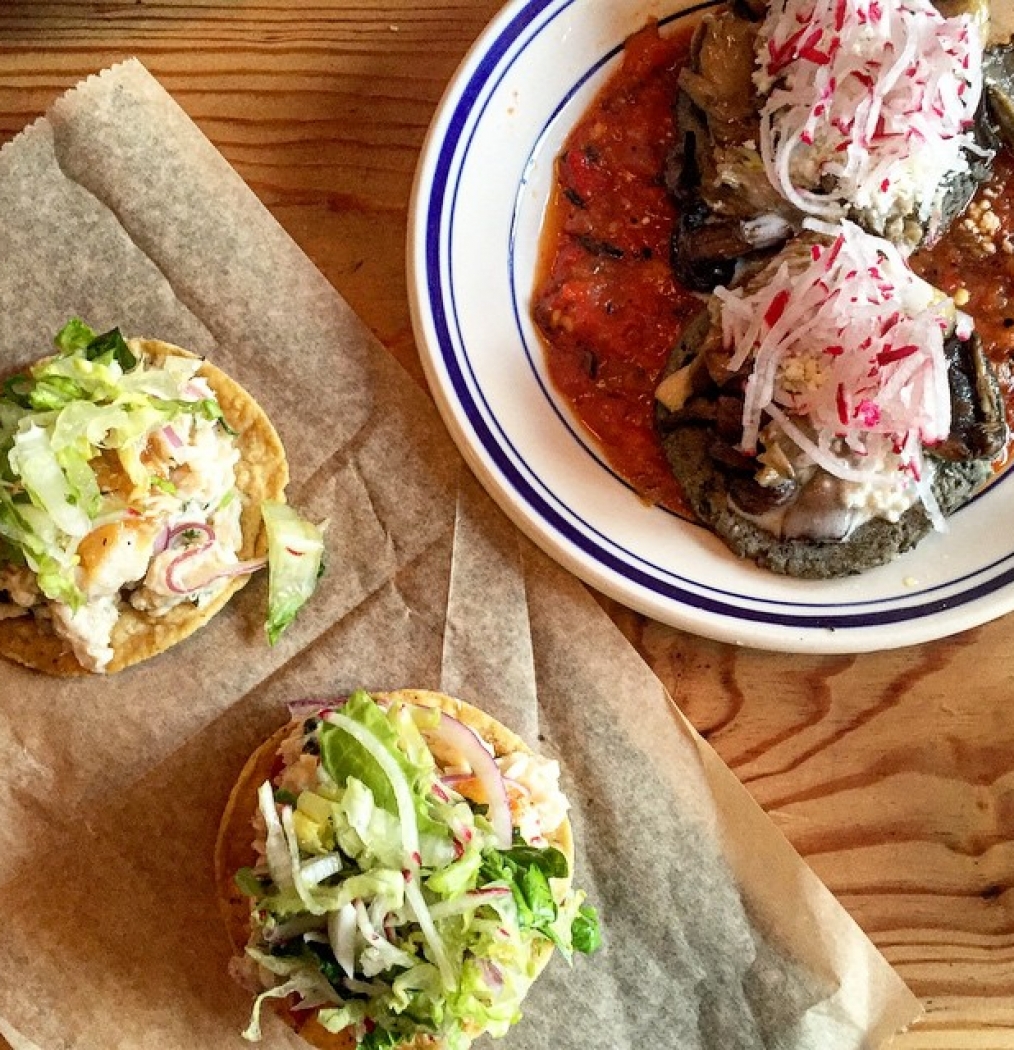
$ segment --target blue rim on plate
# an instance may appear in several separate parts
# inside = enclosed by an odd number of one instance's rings
[[[467,461],[499,504],[528,535],[575,574],[620,601],[662,621],[717,639],[789,651],[860,652],[926,641],[974,626],[1014,608],[1014,545],[981,563],[920,587],[902,583],[890,593],[870,598],[838,592],[830,600],[828,586],[800,580],[798,590],[720,584],[651,560],[584,516],[581,507],[567,504],[540,476],[540,462],[520,451],[486,396],[460,316],[453,251],[462,172],[474,160],[475,138],[494,96],[525,56],[558,21],[595,8],[594,0],[515,0],[503,9],[474,45],[445,93],[422,152],[413,193],[407,260],[413,323],[427,378],[446,424]],[[531,285],[532,274],[519,270],[515,239],[519,211],[532,165],[548,150],[549,132],[566,108],[622,51],[622,38],[602,46],[556,97],[546,100],[544,113],[527,144],[510,201],[497,202],[511,214],[504,275],[516,329],[508,334],[520,358],[527,361],[530,377],[575,443],[597,462],[605,483],[620,484],[591,443],[559,408],[536,363],[542,351],[528,321],[528,308],[519,289]],[[715,3],[711,0],[659,19],[661,25],[692,16]],[[695,528],[673,518],[673,527]]]

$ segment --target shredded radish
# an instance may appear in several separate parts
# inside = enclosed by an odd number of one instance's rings
[[[284,805],[281,809],[281,824],[288,851],[290,862],[291,882],[305,909],[312,914],[321,915],[326,914],[327,908],[314,898],[303,878],[299,850],[298,839],[295,829],[293,813],[293,808],[289,805]]]
[[[478,964],[488,987],[494,991],[498,991],[502,989],[504,984],[503,974],[499,968],[491,961],[485,958],[479,958]]]
[[[340,872],[344,866],[340,854],[333,853],[316,857],[302,864],[300,875],[305,886],[312,888],[320,884],[323,880]]]
[[[970,319],[956,310],[952,301],[913,273],[895,246],[847,222],[835,227],[807,219],[806,228],[824,235],[826,241],[785,250],[755,284],[735,290],[715,289],[722,309],[723,345],[731,353],[730,372],[750,366],[745,393],[741,449],[755,454],[767,416],[774,420],[781,432],[815,463],[834,476],[849,482],[914,486],[932,516],[935,506],[928,488],[932,476],[923,461],[922,447],[944,440],[950,431],[951,409],[944,341],[953,327],[961,336],[970,330]]]
[[[323,919],[319,916],[307,914],[288,920],[273,927],[266,927],[265,940],[270,944],[280,944],[302,935],[321,929]]]
[[[969,170],[966,150],[980,152],[970,131],[982,93],[982,43],[977,25],[969,15],[945,19],[928,0],[773,0],[758,36],[755,82],[765,101],[761,115],[760,150],[769,179],[784,197],[803,211],[827,219],[838,219],[853,210],[881,234],[889,220],[913,215],[923,224],[932,219],[945,178]]]
[[[356,927],[369,947],[361,960],[361,970],[367,976],[372,976],[395,965],[408,969],[419,961],[416,957],[391,944],[376,928],[362,899],[356,899],[354,903]],[[371,948],[375,958],[368,963],[367,956]]]

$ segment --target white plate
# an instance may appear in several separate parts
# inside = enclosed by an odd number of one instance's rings
[[[409,233],[408,277],[415,332],[433,394],[458,447],[490,493],[521,528],[558,561],[599,590],[661,621],[719,640],[778,650],[837,653],[876,650],[923,642],[974,626],[1014,609],[1014,484],[1001,482],[952,518],[948,532],[929,537],[915,551],[878,570],[842,581],[814,582],[782,578],[738,559],[707,531],[658,508],[646,507],[609,467],[551,384],[529,309],[539,230],[552,179],[555,158],[568,132],[617,64],[624,39],[654,15],[670,26],[711,4],[647,3],[643,0],[516,0],[507,4],[475,44],[450,85],[432,124],[417,171]]]

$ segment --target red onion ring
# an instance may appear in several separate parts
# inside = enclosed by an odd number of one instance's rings
[[[291,719],[305,719],[312,716],[318,716],[328,711],[342,707],[347,701],[345,697],[327,699],[316,699],[308,698],[290,701],[287,706]]]
[[[211,540],[202,545],[187,549],[171,561],[165,571],[165,584],[170,591],[177,594],[189,594],[194,588],[184,586],[177,581],[176,574],[182,564],[188,560],[204,552],[210,546]]]
[[[171,561],[165,572],[165,584],[173,593],[185,594],[199,588],[185,587],[177,580],[176,574],[181,564],[187,560],[206,551],[215,541],[216,535],[212,527],[204,522],[180,522],[165,532],[165,536],[155,543],[157,547],[160,541],[162,547],[154,552],[160,553],[169,547],[177,536],[189,531],[204,533],[204,542],[197,546],[188,548]]]
[[[493,991],[498,991],[502,988],[504,983],[502,974],[499,968],[492,962],[485,958],[479,958],[478,963],[486,983]]]
[[[176,573],[181,563],[189,558],[205,552],[210,544],[204,545],[186,550],[170,563],[166,570],[165,581],[168,588],[176,594],[187,594],[204,589],[216,580],[250,574],[264,567],[267,563],[267,559],[263,557],[229,566],[213,573],[198,583],[185,587],[177,581]]]
[[[168,545],[168,540],[169,530],[167,526],[163,526],[159,532],[153,544],[152,557],[156,557],[166,549]]]
[[[215,530],[206,523],[198,521],[186,522],[181,522],[167,531],[166,542],[167,547],[175,538],[181,534],[188,531],[196,531],[204,534],[206,541],[202,547],[214,542],[216,538]]]
[[[170,425],[166,425],[162,430],[162,435],[170,446],[175,449],[181,448],[183,444],[182,440]]]
[[[430,731],[435,740],[454,751],[467,761],[475,778],[483,788],[488,808],[488,816],[501,849],[509,849],[512,842],[513,829],[507,793],[503,778],[492,756],[474,731],[463,723],[441,711],[436,729]]]

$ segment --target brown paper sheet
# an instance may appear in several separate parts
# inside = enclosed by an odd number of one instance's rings
[[[505,1045],[516,1050],[643,1047],[813,1050],[873,1046],[919,1013],[916,1000],[716,757],[672,707],[657,680],[580,585],[521,538],[469,477],[429,401],[381,348],[210,144],[138,62],[128,62],[85,83],[0,153],[0,213],[8,244],[0,285],[0,369],[37,357],[68,315],[180,343],[207,355],[245,384],[271,414],[289,451],[292,500],[312,516],[329,519],[330,568],[312,605],[274,650],[263,642],[264,582],[253,582],[207,628],[167,655],[108,679],[53,680],[4,664],[0,671],[0,1035],[53,1049],[240,1047],[248,997],[225,976],[228,951],[215,904],[210,861],[218,816],[245,755],[283,719],[286,700],[344,692],[355,685],[440,687],[481,704],[562,761],[579,843],[577,879],[604,913],[605,949],[595,958],[551,965]],[[270,1024],[265,1048],[298,1045],[279,1024]]]

